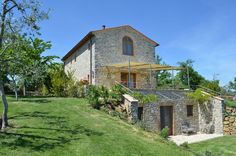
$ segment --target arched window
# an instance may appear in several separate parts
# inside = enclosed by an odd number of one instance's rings
[[[133,55],[133,40],[129,37],[125,36],[124,38],[123,36],[123,43],[122,41],[123,47],[123,54],[126,55]]]

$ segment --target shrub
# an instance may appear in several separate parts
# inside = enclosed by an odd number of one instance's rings
[[[102,98],[102,103],[105,104],[108,102],[109,96],[109,92],[107,88],[103,86],[99,87],[97,87],[99,93],[99,97]]]
[[[101,105],[101,103],[99,101],[100,94],[99,89],[99,87],[92,85],[90,87],[89,85],[88,91],[87,98],[89,101],[89,102],[93,108],[98,109],[100,109]]]
[[[191,99],[196,101],[200,104],[204,104],[203,103],[208,101],[209,99],[209,95],[203,94],[201,89],[197,89],[196,91],[195,89],[195,92],[187,94],[187,96]]]
[[[169,129],[170,128],[166,127],[162,129],[160,133],[160,136],[166,139],[169,135]]]
[[[145,104],[153,102],[156,102],[157,100],[157,96],[154,94],[146,94],[146,95],[139,92],[135,92],[131,95],[138,100],[140,104],[144,105]]]
[[[122,87],[120,85],[116,85],[112,87],[109,93],[109,97],[110,103],[111,103],[116,106],[117,105],[121,103],[119,102],[121,102],[123,98],[122,95],[127,93],[127,90],[126,90]]]

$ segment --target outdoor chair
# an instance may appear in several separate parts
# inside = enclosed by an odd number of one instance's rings
[[[183,125],[182,123],[181,130],[182,134],[187,134],[187,135],[191,134],[196,133],[196,127],[193,125],[188,124],[190,123],[184,123]]]

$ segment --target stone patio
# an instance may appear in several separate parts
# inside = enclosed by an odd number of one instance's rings
[[[188,142],[189,144],[203,141],[213,139],[218,137],[222,137],[224,135],[222,134],[195,134],[193,135],[188,135],[190,136],[185,135],[181,135],[171,136],[169,138],[170,141],[172,141],[178,145],[180,145],[184,143],[184,142]]]

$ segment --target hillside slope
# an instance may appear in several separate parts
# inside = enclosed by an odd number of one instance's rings
[[[9,98],[9,121],[12,127],[4,133],[0,132],[0,155],[20,155],[24,156],[29,155],[94,155],[98,156],[111,155],[138,155],[173,156],[188,156],[192,154],[176,146],[161,139],[158,135],[144,131],[126,123],[101,111],[95,110],[90,107],[85,99],[61,98],[21,98],[19,102],[15,102],[13,98]]]

